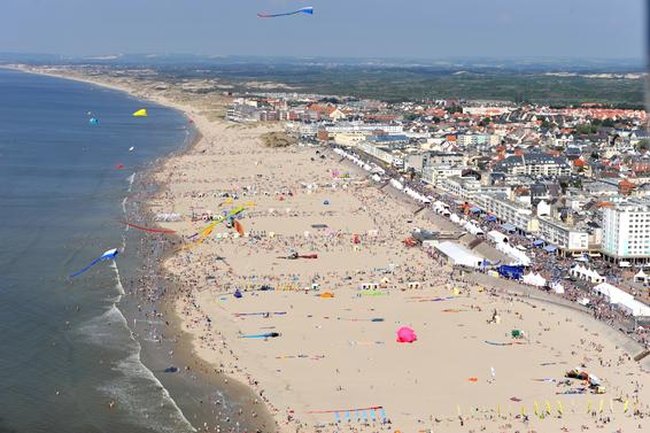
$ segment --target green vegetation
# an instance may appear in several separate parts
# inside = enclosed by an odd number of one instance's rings
[[[293,137],[288,135],[284,132],[267,132],[269,133],[262,134],[260,138],[267,147],[276,148],[282,147],[286,147],[297,144],[297,139]]]

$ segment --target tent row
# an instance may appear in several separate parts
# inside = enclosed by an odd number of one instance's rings
[[[351,161],[356,165],[360,167],[365,171],[370,172],[377,174],[378,173],[382,174],[386,172],[380,167],[366,163],[356,156],[350,153],[346,152],[342,149],[336,147],[333,151],[337,154]]]
[[[405,187],[403,191],[406,194],[413,199],[423,204],[427,204],[431,202],[431,200],[427,197],[412,189],[408,187]]]
[[[635,317],[644,316],[650,316],[650,307],[647,305],[637,300],[630,294],[608,283],[604,282],[593,287],[594,291],[605,297],[610,304],[615,304]]]
[[[527,267],[531,265],[532,261],[531,260],[526,253],[518,249],[509,243],[508,237],[504,234],[495,230],[493,230],[487,233],[488,238],[489,238],[495,242],[495,248],[499,251],[503,253],[508,256],[514,260],[513,264],[519,264]]]
[[[570,269],[569,274],[575,278],[576,278],[592,282],[592,283],[596,284],[605,283],[605,277],[600,275],[596,271],[579,264]]]

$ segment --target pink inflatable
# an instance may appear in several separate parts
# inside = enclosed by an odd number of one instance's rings
[[[397,340],[395,340],[399,343],[411,343],[417,340],[417,337],[414,330],[409,327],[405,326],[400,328],[397,331]]]

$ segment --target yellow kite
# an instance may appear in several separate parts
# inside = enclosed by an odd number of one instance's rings
[[[139,109],[132,114],[133,117],[148,117],[148,114],[147,109],[143,108],[141,109]]]

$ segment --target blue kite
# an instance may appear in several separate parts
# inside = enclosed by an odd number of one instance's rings
[[[69,276],[70,278],[74,278],[84,273],[99,262],[110,260],[114,260],[117,256],[119,254],[118,250],[116,248],[105,251],[102,255],[95,259],[84,268],[74,273]]]
[[[304,7],[294,11],[285,13],[269,14],[262,13],[258,13],[257,16],[260,18],[272,18],[285,16],[289,16],[301,14],[313,15],[314,11],[313,7],[309,6],[311,7]]]

